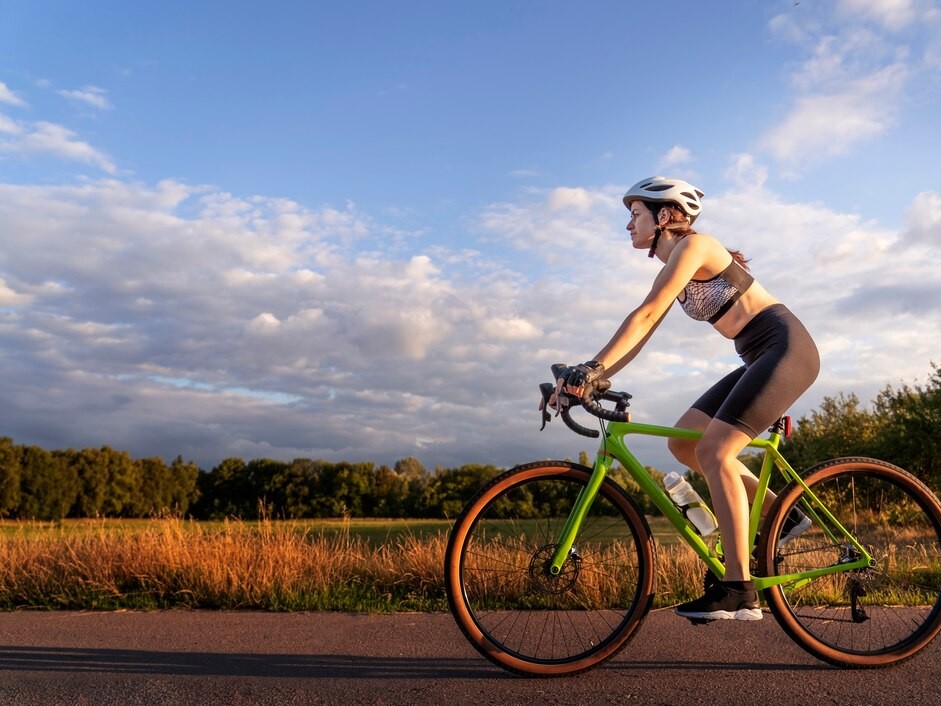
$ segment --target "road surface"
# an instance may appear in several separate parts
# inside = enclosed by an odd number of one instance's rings
[[[545,680],[515,677],[488,663],[467,644],[448,614],[355,615],[334,613],[280,613],[187,611],[145,612],[17,612],[0,614],[0,704],[67,704],[446,704],[450,706],[496,704],[755,704],[923,704],[939,702],[941,639],[911,661],[889,669],[866,671],[838,670],[817,661],[790,642],[768,613],[760,623],[721,622],[696,627],[664,610],[653,612],[627,649],[605,666],[576,677]]]

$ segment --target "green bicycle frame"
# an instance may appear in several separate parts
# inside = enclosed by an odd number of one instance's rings
[[[628,448],[625,437],[631,434],[695,440],[701,438],[702,432],[680,428],[628,422],[611,422],[605,427],[589,482],[580,492],[561,532],[549,570],[554,575],[558,575],[573,549],[580,528],[614,460],[618,460],[642,490],[676,529],[679,534],[718,578],[725,575],[725,566],[716,551],[708,545],[676,506],[665,491],[650,475]],[[754,544],[761,520],[761,512],[774,468],[778,468],[787,482],[793,480],[803,487],[805,496],[802,502],[804,510],[832,541],[847,541],[858,553],[860,558],[813,570],[773,577],[753,577],[756,589],[761,590],[780,584],[807,581],[828,574],[867,567],[874,563],[872,557],[850,532],[845,529],[811,491],[778,450],[781,440],[781,434],[772,430],[768,438],[756,438],[747,447],[764,450],[764,455],[757,490],[750,510],[749,541]]]

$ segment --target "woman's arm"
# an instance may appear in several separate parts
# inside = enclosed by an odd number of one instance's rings
[[[599,352],[594,359],[605,366],[605,378],[614,374],[633,360],[649,339],[661,322],[675,299],[703,265],[714,241],[710,238],[699,238],[691,236],[684,239],[675,246],[667,262],[655,279],[650,292],[640,306],[630,313],[607,344]]]
[[[652,325],[646,335],[625,355],[610,366],[605,365],[605,378],[611,377],[629,364],[634,359],[663,321],[669,309],[669,306],[667,311]],[[597,355],[604,355],[611,342]],[[602,358],[595,357],[595,360],[604,363]],[[612,342],[618,337],[617,332],[612,340]],[[622,329],[627,322],[627,321],[622,325]]]

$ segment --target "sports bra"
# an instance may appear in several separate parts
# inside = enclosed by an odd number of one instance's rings
[[[721,273],[707,280],[690,280],[683,291],[683,299],[676,297],[685,313],[695,320],[708,322],[713,325],[721,318],[752,284],[754,279],[746,270],[733,260]]]

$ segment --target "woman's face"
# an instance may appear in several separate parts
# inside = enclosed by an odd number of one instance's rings
[[[627,229],[631,236],[633,247],[637,249],[641,249],[650,248],[652,240],[655,234],[656,224],[652,213],[648,207],[641,201],[634,201],[629,203],[629,210],[631,215],[631,219],[627,225]]]

